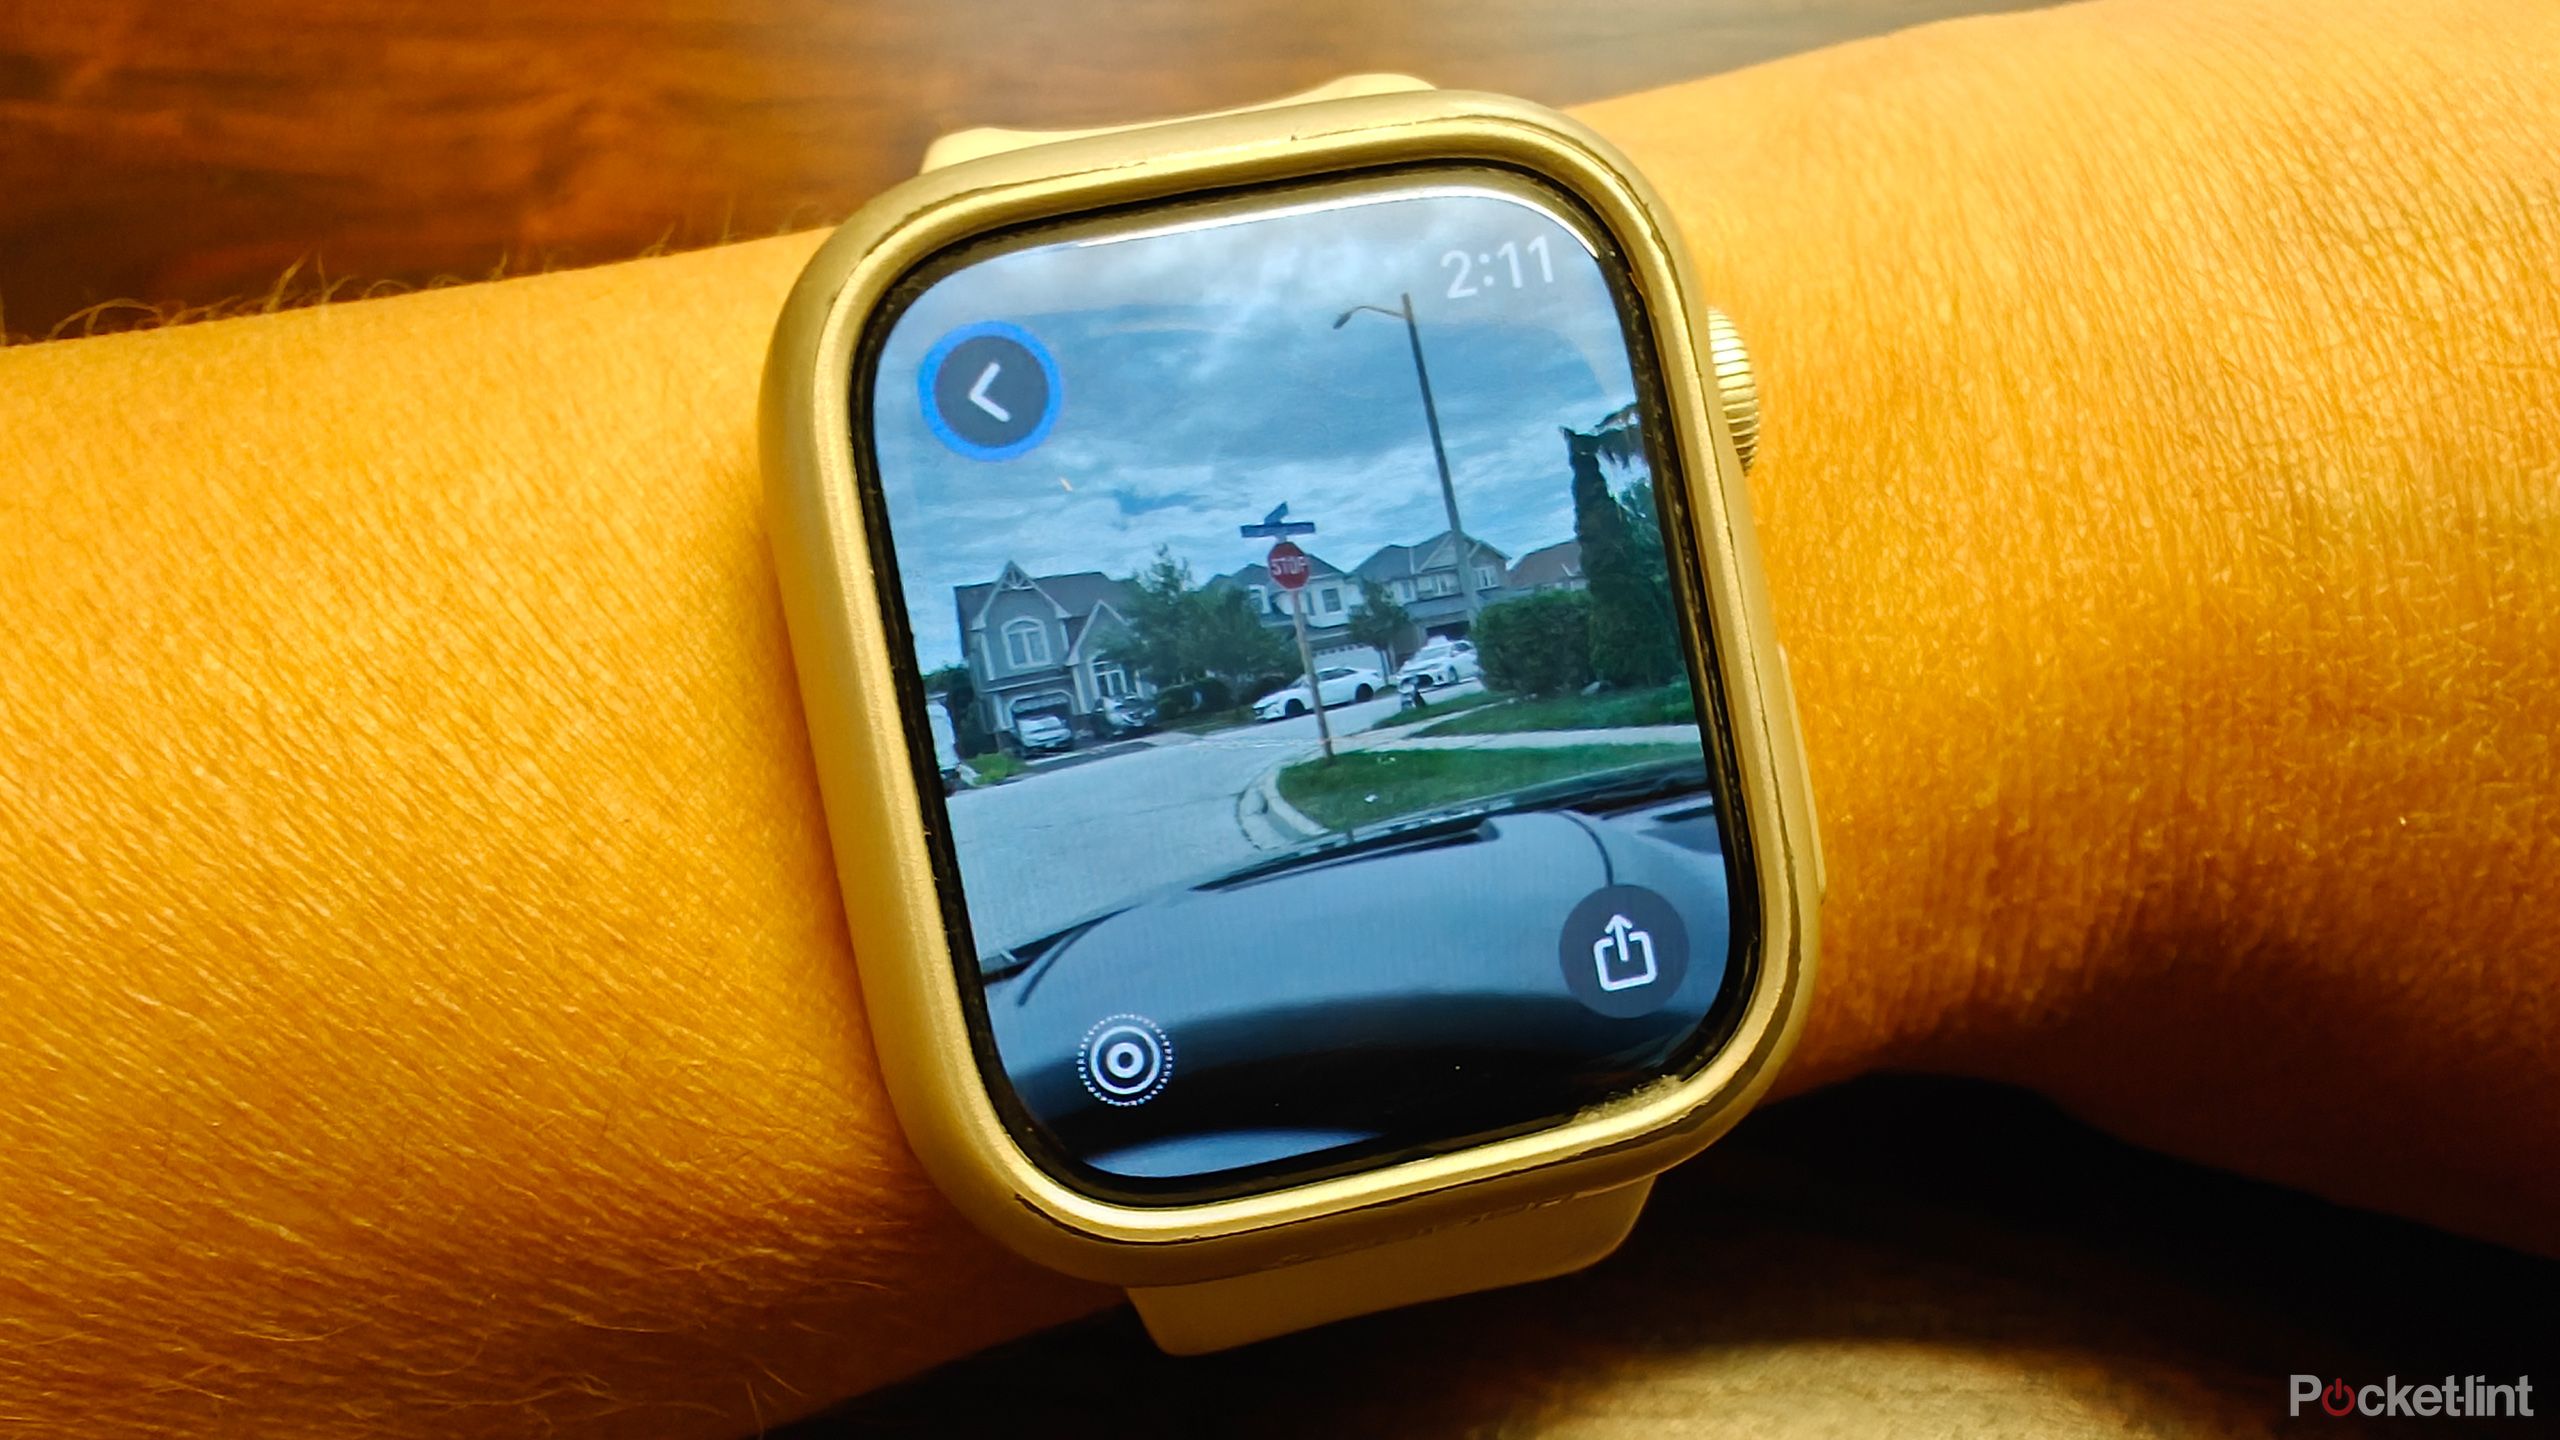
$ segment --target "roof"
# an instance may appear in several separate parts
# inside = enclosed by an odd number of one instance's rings
[[[1409,578],[1427,569],[1455,568],[1453,564],[1426,566],[1424,562],[1448,545],[1450,531],[1443,530],[1413,545],[1393,544],[1382,547],[1356,567],[1356,572],[1364,578],[1379,581],[1397,578]],[[1467,540],[1472,551],[1490,554],[1499,560],[1507,559],[1503,551],[1477,537],[1469,536]]]
[[[1539,548],[1523,555],[1510,566],[1510,583],[1514,588],[1531,589],[1582,578],[1579,540],[1570,540]]]
[[[1067,613],[1070,646],[1083,618],[1104,602],[1125,609],[1128,593],[1128,583],[1095,570],[1046,576],[1023,576]],[[954,587],[955,611],[963,640],[1003,578],[1001,574],[998,581]],[[1019,573],[1019,567],[1008,562],[1005,573]]]

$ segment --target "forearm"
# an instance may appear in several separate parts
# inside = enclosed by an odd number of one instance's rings
[[[873,1075],[757,516],[752,397],[770,317],[810,240],[798,238],[634,265],[156,334],[0,353],[0,843],[12,857],[0,951],[0,1395],[103,1430],[254,1413],[262,1430],[571,1431],[728,1434],[1103,1301],[996,1254],[941,1207],[905,1156]],[[2441,80],[2406,66],[2408,20],[2363,7],[2339,46],[2373,61],[2343,86],[2367,137],[2329,181],[2299,171],[2341,145],[2305,107],[2334,79],[2293,67],[2281,45],[2123,6],[1927,32],[1595,108],[1666,193],[1764,364],[1768,440],[1754,485],[1782,633],[1793,651],[1832,870],[1819,1001],[1791,1085],[1891,1062],[1978,1069],[2042,1085],[2133,1135],[2551,1248],[2553,1104],[2550,843],[2560,385],[2549,363],[2552,194],[2528,145],[2560,117],[2511,4]],[[2399,1192],[2345,1137],[2419,1159],[2494,1137],[2497,1187]],[[2483,1096],[2511,1108],[2466,1130],[2435,1112]]]
[[[2550,162],[2560,13],[2541,5],[2120,5],[1942,26],[1731,77],[1669,104],[1639,96],[1591,114],[1654,172],[1681,176],[1674,203],[1762,363],[1766,439],[1753,487],[1781,631],[1791,645],[1831,863],[1821,1010],[1806,1076],[1865,1059],[2024,1081],[2132,1139],[2547,1252],[2560,1248],[2560,709],[2560,182]]]
[[[7,713],[0,825],[12,863],[0,945],[0,1396],[82,1416],[103,1433],[118,1404],[187,1432],[216,1415],[256,1414],[263,1434],[337,1433],[346,1413],[393,1433],[499,1433],[622,1415],[636,1432],[720,1434],[1048,1321],[1101,1298],[1003,1257],[947,1212],[915,1173],[876,1088],[759,525],[750,430],[762,342],[806,239],[635,266],[0,356],[0,429],[11,449],[0,677]]]

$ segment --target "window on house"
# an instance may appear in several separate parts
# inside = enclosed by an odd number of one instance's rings
[[[1479,564],[1475,570],[1475,585],[1478,590],[1494,588],[1498,582],[1492,567]]]
[[[1010,667],[1017,669],[1048,663],[1050,658],[1047,629],[1040,621],[1025,617],[1008,623],[1003,628],[1006,653]]]
[[[1342,610],[1342,599],[1339,589],[1335,587],[1326,587],[1319,593],[1318,604],[1319,612],[1325,614],[1336,614]]]
[[[1259,614],[1267,612],[1269,608],[1268,598],[1265,586],[1250,586],[1251,605],[1255,613]]]
[[[1096,693],[1107,699],[1123,698],[1131,692],[1125,669],[1114,660],[1098,658],[1092,663],[1092,677]]]
[[[1399,602],[1410,602],[1414,597],[1414,590],[1411,581],[1400,579],[1393,583],[1391,588],[1395,599]]]

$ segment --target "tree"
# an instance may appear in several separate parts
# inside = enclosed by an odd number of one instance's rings
[[[940,696],[945,710],[953,725],[955,747],[963,755],[976,755],[992,747],[992,741],[979,722],[973,676],[966,663],[956,663],[928,672],[924,677],[924,688],[928,697]]]
[[[927,694],[952,697],[953,704],[965,704],[974,694],[974,684],[967,665],[963,663],[952,663],[927,672],[923,677],[923,687]]]
[[[1399,652],[1403,638],[1413,626],[1410,615],[1383,584],[1365,578],[1360,581],[1362,603],[1346,628],[1351,639],[1386,654],[1390,670],[1404,658]]]
[[[1603,450],[1624,454],[1623,428],[1606,423],[1591,434],[1560,426],[1567,448],[1581,560],[1590,599],[1590,664],[1597,677],[1622,688],[1660,684],[1679,674],[1681,659],[1656,527],[1650,556],[1603,472]]]
[[[1640,407],[1633,403],[1603,418],[1593,431],[1596,453],[1609,471],[1632,472],[1635,478],[1616,494],[1626,526],[1632,550],[1648,580],[1668,595],[1668,561],[1649,461],[1642,436]]]
[[[1125,659],[1160,687],[1194,678],[1186,668],[1185,642],[1187,598],[1195,592],[1188,565],[1172,557],[1169,548],[1160,546],[1151,565],[1131,578],[1127,620],[1131,635]]]
[[[1272,672],[1295,673],[1298,668],[1296,647],[1290,633],[1266,625],[1254,609],[1247,593],[1238,587],[1194,592],[1190,599],[1190,662],[1194,674],[1218,676],[1238,684]]]
[[[1214,677],[1235,684],[1272,671],[1295,671],[1295,648],[1286,634],[1264,624],[1243,590],[1231,587],[1204,589],[1194,584],[1187,565],[1162,547],[1148,568],[1131,578],[1128,621],[1131,637],[1124,657],[1161,688]]]

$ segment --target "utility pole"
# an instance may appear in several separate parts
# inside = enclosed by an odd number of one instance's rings
[[[1407,329],[1410,349],[1435,462],[1462,596],[1465,602],[1471,633],[1481,608],[1472,562],[1472,546],[1462,528],[1459,510],[1410,292],[1402,292],[1397,310],[1373,305],[1357,305],[1339,314],[1332,327],[1339,331],[1353,315],[1365,310],[1400,319]]]
[[[1321,684],[1312,665],[1311,647],[1305,615],[1305,594],[1303,588],[1290,590],[1296,640],[1319,734],[1322,757],[1329,762],[1335,754],[1321,692]]]

